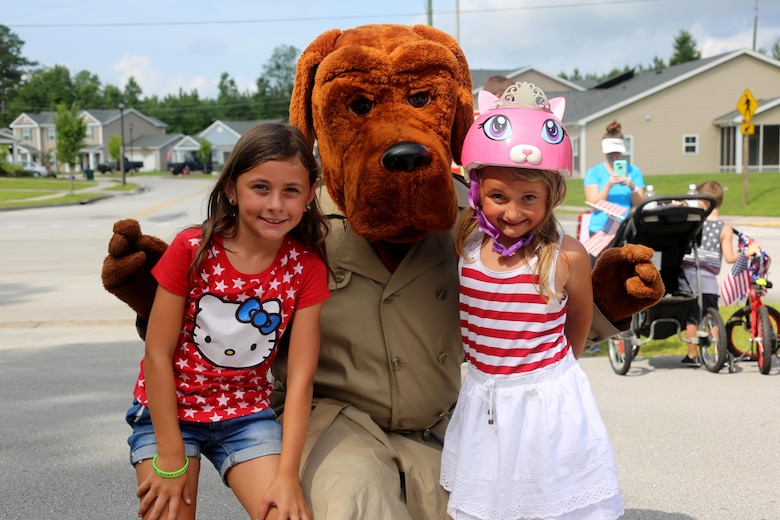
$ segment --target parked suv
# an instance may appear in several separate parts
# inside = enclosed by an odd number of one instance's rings
[[[35,177],[43,176],[54,177],[56,175],[49,171],[48,168],[39,163],[32,161],[22,161],[18,164],[20,164],[22,172],[31,174]]]

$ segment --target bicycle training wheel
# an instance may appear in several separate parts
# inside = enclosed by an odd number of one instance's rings
[[[726,329],[721,316],[717,309],[707,308],[698,327],[700,332],[706,332],[706,336],[699,335],[699,349],[702,362],[709,371],[715,373],[719,372],[725,363],[728,348],[727,344]]]
[[[624,375],[628,372],[632,360],[638,350],[638,345],[634,335],[631,331],[626,331],[608,339],[608,354],[611,366],[614,372],[619,375]]]
[[[756,338],[758,354],[758,363],[761,374],[768,374],[771,368],[772,349],[774,344],[774,333],[769,316],[768,308],[764,306],[758,309],[758,328],[757,332],[761,336]]]

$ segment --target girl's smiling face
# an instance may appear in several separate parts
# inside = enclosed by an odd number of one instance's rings
[[[297,157],[287,160],[273,160],[264,162],[239,175],[234,186],[227,190],[227,195],[235,200],[238,213],[238,235],[254,235],[258,238],[275,242],[282,239],[299,224],[306,209],[306,205],[310,204],[315,194],[314,187],[309,182],[309,173]]]
[[[485,217],[499,232],[499,242],[507,248],[539,227],[547,216],[548,187],[541,181],[520,180],[513,177],[511,170],[502,167],[488,166],[481,169],[480,198],[482,210]]]

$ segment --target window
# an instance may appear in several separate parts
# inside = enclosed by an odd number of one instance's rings
[[[683,155],[693,155],[698,154],[699,142],[697,135],[687,134],[683,136]]]
[[[93,127],[91,126],[87,126],[85,135],[85,139],[89,140],[93,139]]]
[[[56,139],[56,128],[51,127],[47,129],[47,137],[49,141],[55,141]]]
[[[31,129],[29,128],[22,128],[21,132],[22,134],[22,140],[25,141],[31,141]]]

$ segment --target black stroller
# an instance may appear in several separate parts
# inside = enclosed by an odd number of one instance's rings
[[[632,360],[637,354],[641,345],[655,339],[664,339],[676,334],[684,343],[697,342],[702,362],[709,371],[718,372],[724,365],[727,355],[727,340],[724,322],[717,309],[710,308],[702,310],[699,320],[697,338],[690,341],[682,334],[690,306],[695,300],[702,307],[702,294],[700,289],[696,294],[680,291],[678,282],[683,256],[692,250],[696,267],[696,287],[701,288],[700,270],[697,250],[703,224],[715,205],[715,199],[707,195],[677,195],[654,197],[643,201],[621,224],[616,233],[612,246],[617,247],[627,244],[642,244],[655,250],[654,263],[660,272],[665,286],[665,295],[657,304],[633,316],[629,330],[607,340],[610,364],[616,374],[625,375],[628,371]]]

